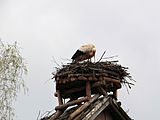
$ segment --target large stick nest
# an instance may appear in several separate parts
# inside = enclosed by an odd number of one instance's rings
[[[109,62],[110,61],[105,61],[101,62],[99,61],[94,63],[90,62],[76,63],[72,63],[65,65],[63,65],[62,68],[57,68],[57,70],[54,76],[57,86],[60,85],[75,81],[82,80],[98,81],[104,78],[109,78],[114,80],[118,80],[121,83],[127,84],[129,87],[130,89],[130,85],[134,85],[128,80],[132,80],[132,77],[131,77],[127,67],[124,67],[116,63],[119,61],[115,61]]]

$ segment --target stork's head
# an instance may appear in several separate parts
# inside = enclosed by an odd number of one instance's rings
[[[92,49],[93,52],[97,52],[96,51],[95,45]]]
[[[92,48],[92,51],[95,55],[96,49],[95,45],[91,44]]]

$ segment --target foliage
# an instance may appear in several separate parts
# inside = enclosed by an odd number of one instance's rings
[[[21,55],[17,44],[15,41],[15,43],[11,45],[9,44],[4,44],[0,39],[0,120],[13,120],[14,116],[14,109],[12,105],[13,100],[16,100],[17,94],[19,91],[23,89],[25,92],[27,89],[27,88],[23,79],[23,75],[27,73],[27,69],[24,60]]]

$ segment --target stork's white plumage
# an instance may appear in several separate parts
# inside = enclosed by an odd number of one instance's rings
[[[72,57],[71,60],[72,58],[73,62],[76,62],[85,60],[90,59],[94,56],[95,57],[96,48],[95,47],[93,44],[85,44],[87,45],[82,45],[75,53]]]

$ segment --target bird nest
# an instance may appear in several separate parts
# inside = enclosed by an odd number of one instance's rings
[[[114,89],[120,89],[122,84],[127,85],[130,89],[130,85],[134,85],[128,80],[132,80],[132,79],[129,72],[127,70],[129,69],[126,67],[124,67],[116,63],[119,61],[113,61],[111,62],[107,61],[99,62],[101,61],[93,63],[92,62],[74,63],[66,64],[68,65],[63,65],[62,68],[57,68],[57,70],[54,76],[56,83],[56,90],[61,90],[63,94],[62,93],[62,97],[66,98],[68,97],[72,97],[70,93],[72,93],[74,92],[70,89],[74,88],[76,89],[72,89],[76,92],[80,91],[82,91],[75,95],[79,95],[76,97],[82,96],[83,94],[82,90],[85,90],[84,86],[86,81],[90,81],[92,89],[93,90],[92,93],[96,93],[97,90],[95,89],[99,86],[101,86],[107,91],[111,91]]]

